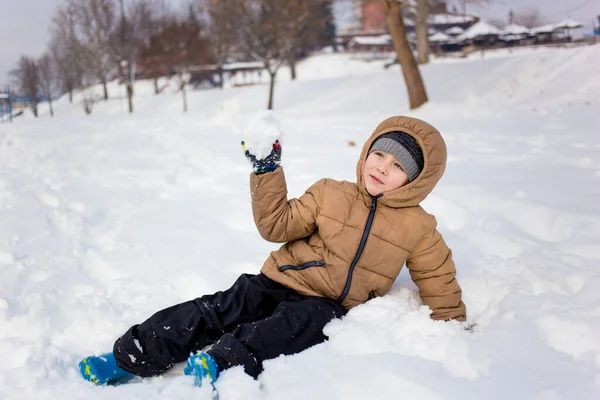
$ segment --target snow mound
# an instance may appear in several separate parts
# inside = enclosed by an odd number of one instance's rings
[[[353,309],[324,329],[330,340],[297,354],[267,360],[258,381],[246,376],[240,367],[223,372],[216,385],[222,400],[337,399],[466,399],[600,399],[600,256],[600,146],[597,135],[600,76],[592,66],[600,65],[600,45],[568,49],[533,48],[480,53],[458,60],[435,60],[422,68],[431,103],[409,112],[402,77],[397,65],[384,70],[380,62],[364,63],[345,53],[311,57],[298,65],[298,81],[289,82],[283,69],[275,91],[276,116],[285,124],[286,170],[289,197],[296,197],[322,177],[354,182],[361,145],[383,118],[403,113],[428,121],[442,132],[448,147],[448,163],[444,177],[422,206],[437,218],[438,228],[452,250],[469,322],[477,325],[471,334],[458,323],[432,321],[405,269],[388,293]],[[241,273],[258,274],[267,256],[280,245],[266,242],[256,233],[248,187],[248,166],[238,147],[242,135],[261,156],[269,153],[272,141],[282,137],[279,121],[267,113],[256,114],[256,107],[267,103],[267,75],[260,84],[217,90],[189,90],[189,113],[181,112],[181,94],[168,89],[155,96],[152,82],[136,81],[135,114],[128,114],[123,86],[109,84],[110,100],[96,103],[92,115],[83,115],[78,93],[71,105],[66,97],[57,101],[55,118],[49,118],[43,104],[40,118],[26,116],[0,127],[0,400],[211,399],[210,386],[199,388],[176,367],[163,376],[128,385],[97,387],[80,379],[77,363],[83,356],[108,352],[117,337],[158,310],[229,287]]]

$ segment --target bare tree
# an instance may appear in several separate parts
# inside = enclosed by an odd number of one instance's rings
[[[176,46],[181,44],[173,44],[171,40],[166,40],[166,34],[171,26],[178,24],[180,20],[179,16],[168,8],[167,3],[163,3],[157,10],[153,19],[153,32],[139,52],[138,59],[138,63],[144,74],[144,78],[154,80],[154,90],[155,94],[159,94],[161,90],[159,86],[159,79],[172,75],[172,63],[166,58],[169,51],[173,51],[173,48],[168,48],[168,46]]]
[[[81,86],[81,80],[82,70],[78,61],[71,63],[72,57],[69,51],[59,44],[52,46],[52,52],[55,58],[58,68],[58,74],[61,85],[61,91],[68,93],[69,98],[69,102],[73,102],[73,94],[75,90]]]
[[[74,11],[77,23],[81,36],[82,46],[85,50],[82,54],[82,59],[86,69],[103,85],[104,95],[104,100],[108,99],[107,81],[113,65],[110,61],[109,53],[111,37],[114,33],[116,17],[116,6],[113,0],[67,0],[69,5]]]
[[[415,28],[416,39],[418,60],[419,64],[427,64],[429,61],[430,48],[429,39],[429,22],[430,10],[439,5],[443,0],[407,0],[404,5],[404,17],[409,20],[414,22]]]
[[[419,64],[427,64],[429,61],[429,42],[428,38],[429,24],[429,0],[417,0],[415,30],[417,41],[417,51]]]
[[[379,0],[383,8],[386,20],[386,24],[391,36],[398,60],[402,70],[408,93],[410,109],[414,109],[419,107],[428,101],[426,92],[420,72],[407,39],[403,16],[403,3],[395,0]]]
[[[82,46],[77,36],[76,32],[77,28],[75,9],[68,3],[58,8],[52,20],[51,28],[50,52],[55,58],[58,68],[58,75],[61,82],[61,89],[69,94],[69,101],[72,102],[73,98],[73,91],[81,85],[81,79],[84,69],[81,62]]]
[[[146,46],[144,46],[140,52],[138,59],[139,65],[143,69],[145,78],[154,80],[154,88],[155,94],[160,94],[160,89],[158,83],[159,79],[163,77],[170,76],[172,72],[172,66],[168,55],[169,51],[173,51],[171,39],[167,37],[170,33],[169,27],[178,23],[177,19],[173,16],[171,19],[163,21],[164,25],[160,32],[150,37]],[[178,46],[177,42],[174,46]]]
[[[279,0],[238,0],[238,13],[241,42],[243,48],[251,58],[262,63],[269,74],[270,78],[268,109],[273,109],[274,89],[277,71],[288,58],[288,54],[295,47],[295,38],[290,38],[289,33],[285,28],[290,19],[286,10],[287,4],[282,6]]]
[[[129,112],[133,114],[133,99],[134,89],[133,85],[135,77],[135,65],[140,51],[149,38],[157,27],[154,20],[157,10],[164,8],[159,0],[132,0],[128,2],[128,7],[126,7],[123,0],[119,0],[119,17],[110,40],[109,53],[120,74],[121,80],[126,86]]]
[[[237,0],[237,13],[240,31],[239,36],[242,48],[251,58],[262,63],[269,74],[270,78],[268,109],[272,109],[274,101],[274,90],[277,72],[284,62],[289,62],[292,72],[292,78],[295,78],[296,53],[304,38],[314,37],[315,43],[318,38],[319,27],[323,25],[324,19],[315,18],[319,13],[322,0],[308,0],[283,3],[277,0]]]
[[[529,8],[531,9],[526,9],[517,11],[514,15],[513,20],[515,24],[521,25],[526,27],[530,29],[539,26],[543,25],[545,22],[542,17],[539,9],[533,8]]]
[[[238,27],[239,21],[236,16],[237,14],[237,5],[235,0],[197,0],[197,4],[200,10],[208,17],[207,34],[210,40],[211,46],[211,52],[217,66],[217,71],[219,75],[219,86],[223,89],[223,66],[228,61],[239,42],[238,39]]]
[[[178,87],[183,96],[183,111],[187,113],[187,102],[186,87],[192,73],[199,70],[203,66],[212,61],[210,54],[209,42],[202,34],[202,25],[191,9],[186,20],[173,19],[160,33],[151,37],[149,46],[143,50],[140,57],[146,68],[150,67],[152,76],[167,70],[176,79]],[[152,68],[159,68],[153,71]]]
[[[35,61],[30,57],[22,55],[19,61],[17,68],[10,73],[19,89],[28,99],[28,104],[30,109],[36,118],[38,117],[38,105],[40,101],[38,91],[40,84],[39,70]]]
[[[187,20],[183,21],[178,24],[177,30],[179,33],[177,36],[179,43],[179,49],[172,59],[173,67],[173,71],[178,80],[179,88],[182,93],[183,99],[183,111],[187,113],[187,105],[186,86],[193,71],[214,61],[210,54],[210,48],[209,41],[205,38],[201,21],[195,11],[194,7],[190,3]]]
[[[291,46],[287,61],[290,67],[291,79],[295,80],[297,76],[296,65],[298,53],[302,50],[312,47],[316,44],[322,31],[330,16],[322,11],[327,10],[322,7],[327,4],[327,1],[321,0],[305,0],[301,1],[290,2],[284,6],[280,6],[278,19],[281,26],[280,31],[285,35]]]
[[[49,105],[50,117],[54,116],[52,101],[53,94],[57,80],[57,67],[54,59],[47,51],[39,58],[37,63],[39,74],[39,88],[44,96],[47,98]]]

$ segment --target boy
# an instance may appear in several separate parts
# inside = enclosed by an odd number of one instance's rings
[[[203,377],[214,383],[220,371],[241,364],[249,375],[256,377],[261,373],[263,361],[284,354],[294,354],[324,341],[323,327],[334,318],[340,318],[351,308],[388,291],[405,263],[424,303],[432,310],[431,318],[438,320],[465,320],[466,314],[451,253],[437,230],[435,218],[424,211],[418,204],[429,194],[443,174],[446,161],[446,146],[439,132],[429,124],[410,117],[391,117],[382,122],[364,145],[357,167],[357,184],[324,179],[317,182],[297,199],[288,200],[285,178],[280,163],[281,145],[276,141],[270,154],[260,161],[247,150],[246,155],[254,167],[250,178],[253,216],[260,235],[268,241],[284,243],[279,250],[272,252],[258,275],[241,275],[230,289],[180,304],[158,312],[140,325],[135,325],[116,341],[112,352],[99,357],[88,357],[79,364],[84,378],[98,384],[112,381],[131,374],[145,377],[161,374],[174,364],[188,360],[183,373],[195,376],[195,383],[201,386]],[[213,346],[205,352],[199,352],[208,345]]]

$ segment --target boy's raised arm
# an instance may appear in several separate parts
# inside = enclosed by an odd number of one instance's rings
[[[318,182],[310,188],[298,199],[287,200],[287,187],[281,163],[282,146],[280,140],[282,136],[279,121],[268,111],[258,113],[244,131],[244,139],[241,144],[245,155],[252,165],[253,170],[250,181],[253,214],[256,225],[262,237],[270,242],[286,242],[309,236],[316,228],[316,221],[318,210],[318,189],[324,182]]]
[[[456,271],[451,251],[447,246],[440,233],[435,229],[436,223],[434,219],[428,231],[420,241],[408,260],[407,265],[412,279],[419,288],[419,294],[424,304],[432,310],[431,319],[444,320],[454,319],[462,321],[466,320],[466,309],[462,299],[462,291],[455,277]]]
[[[253,173],[250,180],[253,216],[259,232],[264,239],[273,242],[285,242],[302,238],[311,234],[316,228],[316,221],[321,188],[324,184],[324,179],[317,182],[308,189],[303,195],[296,199],[287,200],[287,188],[283,169],[280,167],[272,172],[258,175]]]

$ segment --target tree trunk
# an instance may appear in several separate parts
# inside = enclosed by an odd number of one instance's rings
[[[34,115],[35,118],[39,117],[38,116],[38,108],[37,103],[33,103],[31,104],[30,105],[30,109]]]
[[[187,112],[188,107],[187,106],[186,86],[186,83],[182,81],[181,86],[180,86],[183,98],[183,111],[186,112]]]
[[[159,94],[158,79],[159,78],[154,78],[154,86],[155,94]]]
[[[107,84],[106,79],[103,79],[102,82],[104,94],[104,99],[105,101],[108,100],[109,97],[108,96]]]
[[[272,110],[273,109],[274,91],[275,81],[276,75],[276,71],[274,72],[269,72],[270,78],[269,98],[268,105],[268,110]]]
[[[48,95],[49,106],[50,112],[50,116],[53,117],[54,115],[52,101]]]
[[[128,103],[129,113],[133,113],[133,88],[132,83],[128,81],[129,82],[126,82],[127,95],[128,99]]]
[[[408,93],[410,109],[414,109],[419,107],[428,101],[427,95],[425,89],[422,79],[407,38],[403,19],[402,4],[394,0],[380,0],[382,6],[384,10],[388,31],[390,32],[399,63],[401,67]]]
[[[415,29],[416,30],[417,46],[418,58],[419,64],[423,65],[429,63],[429,52],[430,50],[428,38],[428,21],[429,7],[428,0],[418,0],[417,11],[417,21]]]
[[[291,80],[296,80],[297,76],[296,69],[296,53],[294,49],[293,48],[290,52],[289,60],[288,60],[290,68],[291,76]]]
[[[224,87],[224,81],[223,83],[224,75],[223,66],[221,65],[220,64],[218,69],[219,79],[219,85],[220,89],[223,89]]]
[[[73,90],[71,89],[68,90],[69,98],[69,102],[72,103],[73,101]]]

